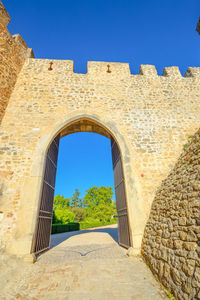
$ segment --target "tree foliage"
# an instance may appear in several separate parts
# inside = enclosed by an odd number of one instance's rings
[[[80,193],[78,189],[76,189],[71,199],[58,195],[54,198],[54,202],[53,223],[60,223],[64,224],[70,222],[93,222],[97,221],[102,223],[110,222],[113,217],[117,215],[116,208],[116,203],[112,200],[113,194],[113,187],[105,187],[103,186],[99,187],[95,186],[87,190],[85,195],[83,199],[80,198]]]
[[[116,214],[116,207],[114,202],[112,199],[113,194],[112,187],[106,187],[102,186],[99,188],[95,186],[86,191],[86,194],[84,198],[84,202],[86,210],[86,217],[92,218],[103,222],[107,222],[111,220],[112,216]]]
[[[75,214],[71,211],[69,209],[65,209],[57,208],[55,211],[55,217],[57,221],[57,223],[65,224],[70,222],[74,222],[75,218]]]
[[[71,210],[73,214],[74,212],[75,217],[74,222],[80,222],[84,220],[86,215],[85,210],[82,208],[72,207]]]
[[[75,191],[73,195],[70,200],[71,200],[70,202],[70,206],[72,207],[81,208],[83,205],[82,199],[80,197],[79,199],[80,193],[78,189],[75,189]]]
[[[56,209],[58,208],[63,209],[67,209],[70,205],[70,199],[68,198],[64,198],[64,196],[58,195],[54,197],[54,208]]]

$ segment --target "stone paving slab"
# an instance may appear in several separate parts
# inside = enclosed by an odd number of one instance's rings
[[[30,265],[24,264],[13,271],[8,280],[5,286],[1,287],[1,295],[0,299],[7,300],[13,299],[34,300],[38,299],[83,300],[152,300],[168,299],[141,258],[137,257],[131,258],[126,255],[126,250],[120,247],[109,234],[101,232],[85,232],[87,233],[77,234],[68,238],[59,242],[57,246],[55,244],[51,249],[40,256],[35,264]],[[59,240],[56,236],[52,239]]]

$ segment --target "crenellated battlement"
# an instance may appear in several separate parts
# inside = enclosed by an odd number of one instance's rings
[[[130,71],[129,64],[127,63],[108,62],[94,61],[89,61],[87,64],[87,74],[91,76],[100,76],[104,75],[110,77],[117,77],[115,76],[123,77],[121,76],[125,77],[130,76]]]
[[[82,74],[74,72],[74,60],[41,59],[33,59],[29,58],[25,65],[26,70],[31,68],[36,73],[46,73],[52,74],[59,73],[68,75],[73,73],[77,75],[84,76],[95,77],[93,78],[103,77],[109,79],[117,80],[117,78],[135,78],[139,76],[143,76],[146,78],[153,79],[165,77],[175,79],[182,79],[190,77],[196,78],[200,78],[200,67],[189,67],[186,72],[184,76],[182,76],[180,71],[177,66],[167,67],[164,68],[162,75],[158,75],[155,65],[141,65],[140,67],[139,74],[131,74],[129,64],[127,63],[112,62],[94,61],[89,61],[87,64],[87,74]],[[49,69],[51,63],[51,71]]]
[[[196,77],[200,78],[200,67],[189,67],[186,72],[185,75],[185,77]]]
[[[168,77],[180,77],[182,76],[178,67],[174,66],[172,67],[165,67],[163,71],[163,74],[161,75]]]
[[[141,65],[140,68],[139,74],[142,75],[146,76],[155,77],[157,76],[157,71],[155,67],[156,66],[150,65]]]

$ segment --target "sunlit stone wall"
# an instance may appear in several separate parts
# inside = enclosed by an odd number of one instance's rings
[[[150,266],[152,270],[164,285],[171,290],[177,299],[200,299],[200,129],[194,136],[189,138],[188,143],[184,145],[182,152],[173,169],[157,190],[152,206],[149,219],[146,226],[143,241],[142,252],[147,262]]]
[[[21,230],[15,229],[19,220],[18,210],[21,206],[21,199],[26,187],[26,182],[32,179],[32,168],[40,141],[55,128],[57,124],[64,123],[72,116],[78,116],[85,114],[105,123],[111,129],[120,133],[128,147],[128,156],[131,173],[127,176],[126,185],[134,184],[137,195],[131,197],[131,190],[129,194],[129,208],[134,212],[134,205],[138,205],[140,214],[143,221],[136,230],[140,241],[150,210],[151,204],[155,195],[155,190],[173,167],[188,137],[198,129],[200,124],[200,108],[199,104],[200,90],[200,68],[189,68],[184,78],[177,67],[164,68],[163,76],[158,76],[154,66],[142,65],[138,75],[130,75],[129,64],[117,63],[109,63],[111,73],[107,73],[108,67],[106,62],[88,62],[88,74],[77,74],[73,72],[73,61],[59,60],[35,59],[28,58],[25,63],[19,75],[3,119],[1,127],[1,145],[0,152],[1,158],[2,192],[1,209],[3,216],[1,229],[3,234],[8,239],[21,236]],[[22,215],[23,225],[34,222]],[[51,71],[49,62],[53,62]],[[27,193],[27,204],[29,198]]]

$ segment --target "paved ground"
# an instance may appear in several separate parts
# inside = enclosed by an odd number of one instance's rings
[[[93,230],[87,230],[79,232],[68,233],[53,235],[51,243],[51,249],[39,257],[37,262],[31,265],[21,264],[12,268],[12,261],[0,279],[0,288],[1,290],[0,299],[18,299],[22,300],[51,299],[62,300],[66,299],[71,300],[153,300],[167,299],[165,295],[147,267],[140,258],[129,258],[126,254],[126,250],[122,248],[116,243],[117,237],[117,229],[115,225],[104,227]]]

